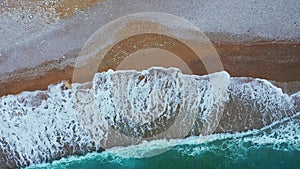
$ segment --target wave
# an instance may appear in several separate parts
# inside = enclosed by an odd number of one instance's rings
[[[47,91],[24,92],[17,95],[10,95],[0,98],[0,130],[1,134],[0,141],[0,161],[3,161],[3,168],[26,166],[50,161],[75,154],[81,155],[118,146],[127,146],[139,144],[144,141],[170,139],[177,139],[190,136],[199,136],[204,137],[219,133],[228,133],[258,129],[280,120],[294,116],[299,110],[300,91],[291,96],[285,94],[266,80],[247,78],[232,78],[225,72],[220,72],[204,76],[186,75],[181,73],[178,69],[152,68],[144,71],[110,71],[96,74],[92,82],[81,84],[74,84],[70,86],[63,82],[55,85],[50,85]]]
[[[183,158],[185,163],[184,167],[177,166],[180,168],[185,168],[192,163],[187,163],[188,159],[197,159],[191,164],[196,164],[204,169],[208,166],[214,166],[214,168],[223,168],[227,166],[234,168],[240,168],[240,166],[234,167],[236,165],[223,163],[225,161],[232,161],[232,163],[237,163],[246,159],[253,158],[251,153],[255,152],[258,159],[265,158],[266,154],[263,150],[270,150],[267,152],[269,161],[264,164],[255,164],[255,168],[264,168],[269,165],[272,158],[269,153],[271,152],[277,154],[286,155],[286,157],[280,156],[281,162],[285,159],[291,163],[284,163],[286,168],[294,168],[298,160],[296,156],[290,156],[287,152],[294,152],[299,155],[300,147],[300,138],[298,135],[300,126],[299,122],[300,118],[300,111],[292,117],[283,119],[260,129],[243,132],[225,133],[221,133],[203,136],[193,136],[183,139],[160,140],[146,141],[140,144],[123,147],[115,147],[108,149],[104,152],[100,153],[90,153],[84,156],[73,156],[65,158],[49,163],[34,165],[27,169],[38,168],[73,168],[77,166],[83,167],[88,166],[100,166],[103,168],[112,168],[116,167],[121,168],[147,168],[157,165],[160,167],[164,164],[157,164],[157,158],[163,159],[167,158],[173,162],[170,163],[173,167],[177,161]],[[158,152],[164,152],[158,156],[149,158],[149,154],[155,154]],[[209,154],[213,154],[217,157],[211,158],[215,161],[213,162],[207,158]],[[225,159],[219,160],[217,156],[221,156]],[[243,163],[245,168],[249,163]],[[200,159],[204,157],[204,161]],[[281,168],[277,166],[273,168]],[[273,162],[277,165],[276,161]]]

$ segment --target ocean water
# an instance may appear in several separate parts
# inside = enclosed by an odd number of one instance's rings
[[[9,95],[0,98],[0,159],[2,168],[15,168],[19,167],[36,168],[202,168],[300,168],[300,92],[290,95],[284,94],[281,89],[276,87],[266,80],[244,77],[234,78],[224,71],[204,76],[186,75],[181,73],[178,69],[151,68],[140,72],[136,71],[110,71],[96,74],[91,83],[67,85],[63,82],[55,85],[50,85],[47,91],[24,92],[17,95]]]
[[[62,168],[82,169],[86,168],[123,169],[128,169],[143,168],[147,169],[166,168],[182,169],[191,168],[234,168],[238,169],[242,168],[253,169],[251,168],[293,169],[300,168],[300,137],[299,133],[300,125],[299,123],[300,117],[299,113],[293,117],[282,120],[272,125],[256,130],[245,132],[240,132],[228,134],[216,134],[209,136],[195,136],[180,140],[164,140],[147,142],[134,146],[113,148],[101,153],[93,153],[83,156],[74,156],[49,163],[28,167],[28,169],[39,168],[51,168],[58,169]],[[151,153],[163,149],[163,153],[149,157],[143,157],[143,154]]]

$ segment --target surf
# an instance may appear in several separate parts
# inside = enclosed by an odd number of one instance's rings
[[[148,144],[152,141],[162,141],[161,145],[169,145],[168,140],[172,140],[179,144],[183,138],[210,138],[199,145],[208,144],[211,137],[223,137],[229,134],[231,138],[238,132],[256,131],[273,124],[283,119],[290,118],[299,112],[299,104],[300,92],[296,93],[290,96],[283,93],[281,89],[276,87],[266,80],[244,77],[239,78],[230,76],[227,72],[219,72],[203,76],[189,75],[184,74],[175,68],[167,68],[154,67],[147,70],[141,71],[128,70],[124,71],[109,71],[95,74],[93,81],[83,84],[77,83],[70,86],[65,83],[61,83],[49,86],[47,91],[23,92],[17,95],[9,95],[0,98],[0,129],[2,137],[0,143],[1,150],[0,159],[12,167],[23,167],[57,160],[74,155],[84,155],[94,152],[101,152],[106,148],[105,154],[116,147],[127,147],[143,144]],[[173,150],[174,145],[164,151],[153,151],[151,155],[155,156]],[[294,138],[295,143],[299,141]]]

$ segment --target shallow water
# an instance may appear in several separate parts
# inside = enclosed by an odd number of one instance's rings
[[[92,153],[85,156],[74,156],[50,163],[30,167],[27,169],[40,168],[70,168],[74,169],[85,168],[101,168],[105,169],[116,168],[124,169],[143,168],[149,169],[162,168],[174,168],[178,169],[193,168],[250,168],[270,168],[274,169],[289,168],[294,169],[300,167],[300,143],[299,130],[300,114],[297,115],[290,119],[282,120],[276,124],[265,127],[262,129],[239,133],[225,134],[218,134],[202,137],[190,137],[183,140],[178,140],[145,142],[140,145],[128,147],[119,147],[111,149],[101,153]],[[143,158],[143,153],[146,154],[159,150],[166,150],[161,154]]]
[[[24,92],[18,95],[10,95],[0,98],[0,130],[1,134],[0,147],[5,154],[0,156],[0,160],[7,160],[9,165],[16,167],[32,166],[42,164],[35,167],[62,168],[81,168],[95,166],[102,168],[198,168],[202,166],[206,168],[238,168],[242,165],[250,168],[281,167],[298,166],[300,145],[300,122],[299,114],[300,92],[289,96],[266,80],[249,78],[231,78],[227,72],[220,72],[204,76],[186,75],[173,68],[168,69],[155,67],[140,72],[136,71],[111,71],[95,74],[93,82],[84,84],[73,84],[72,87],[64,83],[49,86],[47,91]],[[83,156],[69,157],[76,154]],[[101,153],[95,153],[103,150],[107,149]]]

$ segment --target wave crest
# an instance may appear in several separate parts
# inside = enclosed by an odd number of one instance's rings
[[[0,143],[0,161],[6,162],[3,167],[12,166],[10,167],[26,166],[59,158],[74,154],[84,154],[94,151],[100,151],[104,148],[116,146],[128,145],[140,143],[144,139],[182,138],[191,135],[208,135],[213,133],[243,131],[257,129],[294,114],[299,110],[299,92],[290,97],[267,81],[253,78],[230,78],[226,71],[204,76],[186,75],[181,73],[178,69],[151,68],[142,72],[132,71],[110,71],[96,74],[92,82],[81,84],[73,84],[71,88],[63,83],[49,86],[47,91],[24,92],[17,95],[9,95],[0,98],[0,130],[1,134]],[[123,139],[120,134],[126,135],[129,140]],[[138,139],[133,143],[131,139]]]

